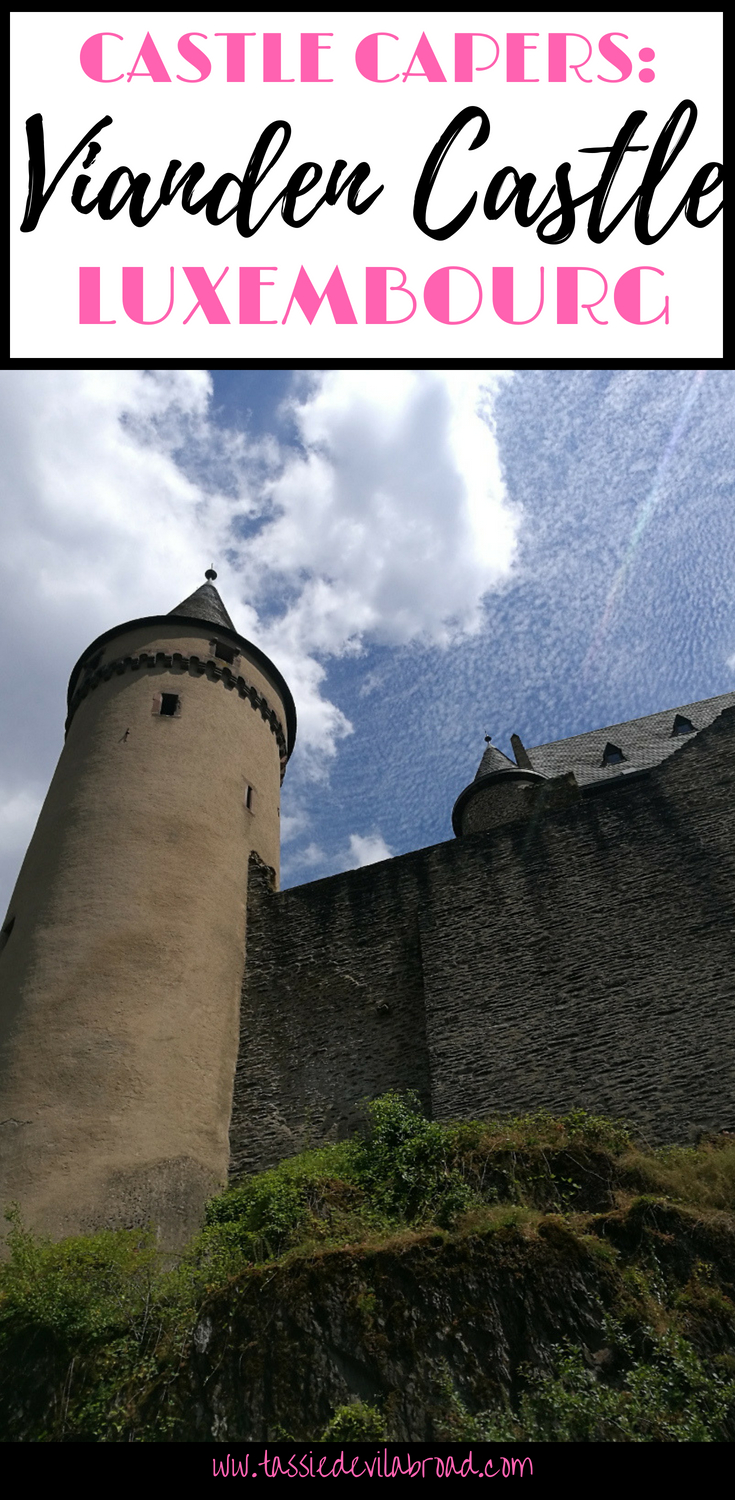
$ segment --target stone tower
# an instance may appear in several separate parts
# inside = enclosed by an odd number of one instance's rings
[[[456,835],[487,831],[496,826],[530,816],[536,797],[539,783],[543,784],[545,777],[533,769],[524,751],[517,764],[512,762],[486,738],[487,746],[474,779],[459,795],[452,810],[452,825]]]
[[[155,1221],[164,1242],[175,1246],[197,1226],[205,1198],[226,1179],[230,1109],[238,1042],[239,997],[244,965],[248,860],[252,851],[278,874],[280,782],[296,735],[292,694],[277,669],[259,649],[237,634],[209,572],[206,583],[168,614],[134,620],[107,631],[85,650],[70,676],[67,739],[15,888],[0,939],[0,1202],[19,1201],[26,1224],[55,1236]]]

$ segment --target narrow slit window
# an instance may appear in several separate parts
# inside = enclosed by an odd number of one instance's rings
[[[180,702],[179,694],[164,693],[161,694],[160,712],[161,716],[176,716],[179,710]]]
[[[254,789],[250,784],[246,784],[245,789],[245,807],[252,813],[254,809]]]
[[[603,766],[615,765],[624,762],[626,758],[621,748],[614,745],[608,742],[603,753],[602,762]]]

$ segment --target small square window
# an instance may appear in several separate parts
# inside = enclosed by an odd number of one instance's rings
[[[213,642],[214,656],[220,659],[231,665],[234,663],[238,654],[234,647],[220,642]]]
[[[161,693],[160,714],[163,716],[176,716],[180,702],[179,695],[168,693]]]

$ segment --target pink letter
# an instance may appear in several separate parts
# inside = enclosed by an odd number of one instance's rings
[[[600,297],[595,302],[580,305],[588,311],[593,321],[602,326],[607,326],[607,320],[597,319],[592,309],[600,304],[607,294],[608,284],[603,274],[594,268],[584,267],[557,267],[557,324],[578,324],[578,271],[589,271],[599,277],[605,286]]]
[[[154,320],[146,320],[143,315],[143,267],[123,267],[122,274],[122,295],[123,307],[128,317],[140,324],[150,325],[162,322],[170,315],[174,300],[174,268],[170,267],[170,300],[168,309],[162,317]]]
[[[617,282],[614,291],[614,300],[617,311],[626,321],[640,326],[658,321],[663,317],[667,326],[669,321],[669,299],[666,295],[663,310],[654,318],[642,319],[640,306],[641,294],[640,275],[643,270],[650,270],[660,275],[664,274],[660,269],[648,266],[640,266],[623,273]]]
[[[514,309],[514,274],[513,267],[493,267],[492,298],[494,310],[503,321],[513,324],[525,324],[535,320],[541,313],[544,303],[544,268],[540,267],[541,299],[537,312],[529,318],[523,319],[515,319],[513,315]]]
[[[255,36],[255,33],[214,33],[215,37],[225,36],[227,40],[227,82],[245,82],[245,52],[244,41],[247,36]]]
[[[611,79],[598,74],[598,80],[613,83],[623,81],[629,77],[632,71],[632,63],[625,53],[617,47],[612,38],[620,35],[624,40],[628,40],[627,34],[619,33],[609,33],[600,38],[598,45],[601,55],[619,70],[620,77]]]
[[[535,50],[535,43],[526,43],[526,36],[538,36],[540,33],[507,33],[507,81],[518,82],[538,82],[540,79],[527,79],[524,72],[525,60],[525,50]]]
[[[557,33],[551,32],[549,36],[549,82],[567,82],[567,68],[575,72],[583,83],[592,82],[592,79],[582,78],[579,69],[587,64],[592,55],[592,46],[587,38],[577,33]],[[586,58],[578,64],[567,63],[566,50],[566,41],[569,36],[585,41],[588,50]]]
[[[373,33],[362,39],[356,49],[355,59],[358,70],[367,80],[378,83],[394,81],[398,78],[399,74],[392,75],[391,78],[382,79],[378,77],[378,37],[387,36],[396,40],[400,39],[393,33]]]
[[[200,267],[182,267],[198,299],[188,316],[183,321],[185,327],[200,305],[209,323],[221,324],[230,322],[219,299],[215,294],[216,290],[230,267],[225,269],[216,283],[212,284],[204,268]]]
[[[170,82],[171,79],[153,42],[150,33],[147,33],[131,71],[127,74],[129,82],[133,77],[148,77],[157,82]],[[144,73],[136,73],[136,67],[141,60],[145,63],[148,71]]]
[[[244,324],[270,324],[277,323],[277,319],[267,320],[261,319],[260,290],[262,286],[274,286],[274,282],[261,280],[260,272],[265,269],[278,269],[274,266],[261,267],[240,267],[239,274],[240,307],[239,314],[239,323]]]
[[[417,305],[415,296],[406,285],[406,276],[404,271],[396,267],[366,267],[366,324],[396,324],[406,322],[414,315]],[[412,302],[411,310],[404,318],[387,319],[387,275],[390,270],[401,276],[401,282],[396,286],[391,286],[390,290],[407,294]]]
[[[99,33],[90,37],[83,43],[80,53],[80,62],[83,70],[88,77],[94,81],[105,83],[120,81],[125,74],[118,75],[112,79],[105,79],[102,75],[102,41],[104,36],[112,36],[123,41],[123,37],[115,33]]]
[[[79,267],[79,324],[111,324],[117,321],[113,319],[103,321],[100,316],[100,267]]]
[[[338,267],[334,270],[322,294],[318,295],[308,275],[302,265],[298,274],[297,280],[282,322],[285,324],[294,301],[297,301],[310,325],[326,296],[336,324],[356,324],[357,320],[352,307]]]
[[[466,268],[452,266],[442,268],[430,275],[424,287],[424,302],[431,316],[445,324],[455,325],[469,321],[476,315],[482,304],[482,287],[477,277]],[[476,307],[467,317],[453,320],[450,315],[449,301],[450,285],[450,274],[451,270],[458,270],[472,277],[478,289],[479,295]]]
[[[200,36],[206,39],[206,34],[200,33],[189,33],[180,38],[178,44],[178,51],[182,57],[196,68],[199,74],[197,78],[186,78],[181,75],[176,75],[179,81],[195,83],[206,79],[211,72],[211,63],[207,56],[191,42],[191,37]]]
[[[409,64],[408,68],[403,75],[404,83],[408,77],[425,77],[430,81],[446,82],[445,76],[424,32],[423,31]],[[419,74],[411,71],[415,60],[419,62],[422,70]]]
[[[281,75],[281,33],[267,33],[263,33],[263,81],[281,83],[296,81],[292,78],[284,79]]]
[[[461,33],[455,33],[455,82],[473,82],[474,72],[485,71],[494,66],[499,56],[499,45],[496,39],[488,34],[482,33]],[[482,37],[492,41],[496,49],[494,58],[491,63],[480,66],[475,66],[473,58],[473,41],[475,37]]]
[[[334,33],[301,33],[301,81],[318,82],[330,82],[334,79],[320,79],[319,74],[319,50],[330,50],[330,43],[320,44],[320,36],[332,36]]]

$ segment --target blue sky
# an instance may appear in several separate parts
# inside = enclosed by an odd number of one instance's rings
[[[514,730],[530,745],[723,692],[735,687],[735,507],[733,502],[735,377],[729,372],[673,371],[467,373],[347,372],[12,372],[2,375],[5,466],[1,512],[4,632],[10,647],[0,771],[0,905],[5,905],[61,745],[64,691],[70,667],[93,636],[128,617],[166,611],[195,587],[213,560],[225,602],[242,633],[264,646],[292,685],[302,728],[284,786],[284,886],[449,838],[452,802],[475,771],[487,732],[507,751]]]
[[[536,372],[519,373],[503,386],[495,404],[496,436],[508,497],[522,512],[516,566],[508,580],[485,596],[482,629],[452,645],[365,646],[360,656],[329,660],[325,688],[353,725],[331,768],[329,793],[317,792],[310,838],[285,851],[285,885],[331,871],[352,829],[379,833],[394,854],[451,837],[450,812],[455,797],[476,769],[487,732],[509,755],[512,731],[532,745],[731,689],[735,680],[735,542],[735,472],[730,429],[735,385],[730,372]],[[253,418],[276,427],[287,375],[216,374],[215,395],[232,421],[241,402],[252,405]],[[324,850],[325,864],[300,865],[303,848]]]

